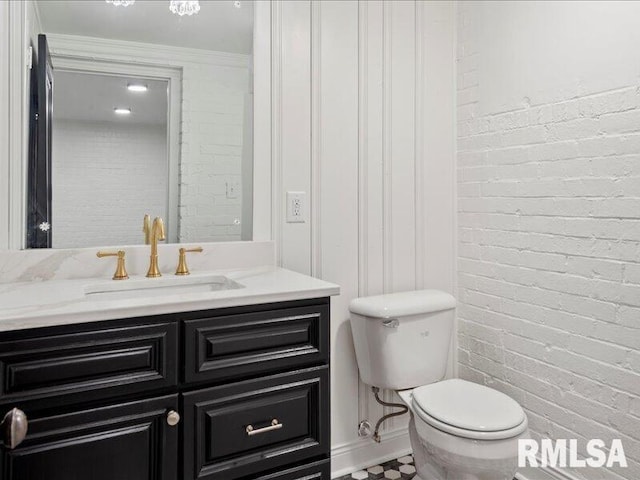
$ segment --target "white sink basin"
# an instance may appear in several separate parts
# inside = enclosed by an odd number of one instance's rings
[[[204,276],[145,278],[139,278],[120,281],[103,282],[86,286],[84,294],[94,299],[123,299],[156,296],[163,296],[213,292],[218,291],[244,288],[244,286],[222,275],[208,275]]]

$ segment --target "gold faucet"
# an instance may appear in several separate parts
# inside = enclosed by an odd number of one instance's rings
[[[149,245],[150,243],[151,227],[151,222],[149,213],[144,215],[143,224],[143,229],[145,241],[145,245]]]
[[[158,267],[158,251],[157,246],[158,240],[165,240],[165,234],[164,223],[160,217],[156,217],[153,222],[150,233],[150,243],[151,247],[150,264],[146,277],[160,277],[161,273]]]

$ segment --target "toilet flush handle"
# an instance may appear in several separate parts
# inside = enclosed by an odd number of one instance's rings
[[[386,319],[382,321],[383,326],[389,328],[398,328],[399,324],[399,320],[394,318],[395,319]]]

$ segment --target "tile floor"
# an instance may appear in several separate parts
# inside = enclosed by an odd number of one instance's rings
[[[339,478],[334,480],[395,480],[407,480],[411,479],[417,474],[413,463],[414,461],[412,456],[408,455],[388,462],[370,467]]]
[[[409,455],[384,463],[370,467],[333,480],[337,480],[405,480],[414,479],[416,472],[414,465],[414,460],[412,455]]]

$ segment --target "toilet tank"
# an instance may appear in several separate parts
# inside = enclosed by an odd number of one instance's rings
[[[446,292],[435,290],[422,290],[358,298],[351,301],[350,306],[352,331],[358,366],[363,383],[386,389],[402,390],[436,382],[444,378],[448,359],[454,320],[455,298]]]

